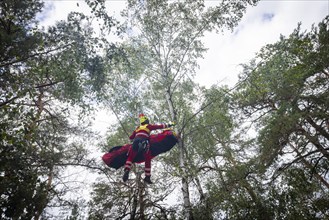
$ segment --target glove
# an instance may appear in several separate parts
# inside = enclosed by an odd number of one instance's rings
[[[169,122],[168,124],[168,128],[169,127],[175,126],[175,122]]]

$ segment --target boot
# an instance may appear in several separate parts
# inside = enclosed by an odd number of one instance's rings
[[[153,184],[152,180],[151,182],[150,176],[145,176],[144,181],[145,182],[149,184]]]
[[[125,182],[128,180],[129,176],[129,170],[125,170],[122,178],[124,183]]]

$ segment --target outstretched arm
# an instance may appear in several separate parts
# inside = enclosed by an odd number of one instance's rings
[[[174,126],[175,124],[172,122],[167,124],[166,123],[155,125],[157,124],[150,124],[148,125],[148,129],[153,130],[162,129]]]

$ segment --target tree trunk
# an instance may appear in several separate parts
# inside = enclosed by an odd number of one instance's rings
[[[258,219],[261,220],[266,220],[270,218],[270,216],[268,212],[266,207],[261,200],[261,197],[256,194],[249,182],[245,179],[241,179],[239,184],[246,189],[248,193],[252,199],[254,203],[256,206],[258,214]]]
[[[179,160],[181,175],[182,188],[181,188],[183,196],[184,208],[184,219],[188,220],[192,220],[193,218],[189,192],[188,175],[186,169],[185,161],[184,144],[182,139],[179,139],[178,143],[179,149]],[[168,90],[165,95],[166,95],[166,100],[168,104],[171,116],[174,121],[177,121],[177,115],[176,115],[172,100],[171,99],[171,95],[169,90]],[[176,129],[177,134],[178,133],[178,129]]]
[[[145,220],[145,197],[144,199],[145,195],[144,193],[145,189],[145,185],[142,181],[141,175],[143,174],[139,173],[138,180],[138,187],[139,201],[140,211],[140,215],[139,219],[141,220]]]
[[[130,216],[130,220],[134,220],[135,219],[138,203],[138,196],[139,190],[138,181],[139,181],[138,177],[136,178],[137,184],[137,189],[135,190],[134,191],[133,197],[132,208]]]
[[[196,177],[194,177],[195,184],[198,191],[200,195],[200,201],[203,202],[204,202],[205,198],[205,194],[204,193],[201,185],[200,180],[197,175]]]
[[[52,185],[54,172],[53,171],[54,166],[53,165],[49,168],[48,177],[46,188],[46,196],[45,200],[41,201],[38,202],[42,203],[44,203],[39,206],[39,209],[36,210],[34,217],[35,220],[39,220],[41,215],[43,211],[46,207],[48,203],[47,200],[48,200],[47,196],[48,198],[48,193],[51,189]]]
[[[38,108],[35,119],[34,120],[30,125],[29,128],[29,132],[27,135],[27,140],[31,140],[34,133],[38,126],[37,123],[40,118],[41,118],[41,114],[43,113],[44,109],[44,100],[43,102],[44,94],[44,90],[41,88],[39,89],[40,93],[38,96],[38,98],[35,102],[36,107]],[[35,210],[34,219],[37,220],[39,219],[43,211],[46,207],[48,202],[47,203],[48,198],[47,197],[52,185],[53,175],[53,170],[54,166],[52,164],[49,168],[48,177],[46,188],[46,194],[44,199],[40,201],[37,201],[40,203]]]
[[[180,152],[179,156],[181,173],[182,191],[183,194],[184,208],[185,213],[184,214],[186,220],[192,220],[193,218],[189,192],[188,177],[184,161],[185,157],[184,155],[183,142],[181,141],[178,142],[179,146]]]

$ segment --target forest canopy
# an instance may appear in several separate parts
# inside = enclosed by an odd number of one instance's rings
[[[122,11],[122,20],[118,20],[109,13],[104,0],[86,1],[91,13],[71,12],[66,19],[47,27],[41,27],[36,16],[44,10],[45,2],[37,0],[22,1],[2,0],[0,6],[0,219],[232,219],[329,219],[329,49],[329,16],[307,31],[302,30],[300,23],[288,36],[282,36],[273,43],[264,45],[250,61],[243,64],[236,86],[215,84],[208,88],[199,85],[194,78],[199,67],[199,61],[207,51],[203,41],[205,34],[214,31],[234,30],[241,20],[248,7],[257,6],[258,0],[220,1],[214,6],[206,6],[204,0],[169,1],[165,0],[148,1],[128,0],[126,9]],[[147,113],[152,122],[176,122],[175,131],[180,137],[176,147],[152,160],[152,185],[145,185],[142,180],[143,166],[134,165],[129,183],[122,183],[122,170],[111,169],[91,154],[96,150],[105,153],[115,146],[127,144],[130,133],[135,129],[137,117],[140,112]],[[98,177],[90,190],[90,200],[74,194],[74,188],[85,186],[68,182],[67,172],[79,167]],[[108,109],[116,120],[109,127],[103,142],[97,142],[98,136],[91,130],[91,122],[98,109]]]

